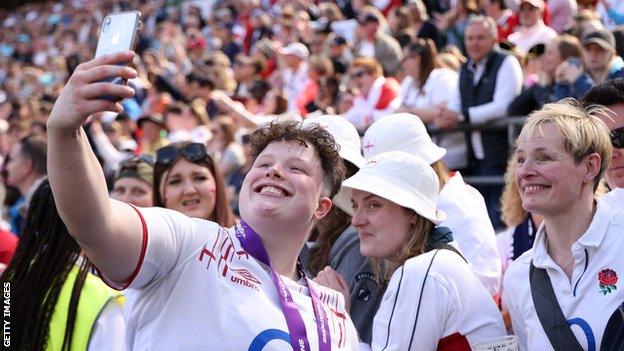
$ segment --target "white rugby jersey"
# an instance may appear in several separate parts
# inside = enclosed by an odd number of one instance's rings
[[[157,208],[140,209],[144,226],[144,245],[136,275],[131,280],[129,287],[135,289],[131,309],[127,314],[127,335],[130,350],[246,350],[250,351],[273,350],[292,350],[288,329],[268,267],[262,264],[242,249],[233,229],[225,229],[212,222],[200,219],[191,219],[175,211]],[[358,350],[357,333],[344,307],[344,299],[339,293],[321,286],[315,285],[328,318],[331,334],[332,350]],[[302,278],[298,283],[282,275],[283,281],[289,289],[305,323],[308,339],[312,350],[318,350],[318,337],[315,316],[306,280]],[[108,282],[114,288],[125,288],[114,283]]]
[[[462,253],[472,267],[473,271],[484,285],[491,295],[495,295],[498,291],[501,277],[501,262],[497,247],[496,235],[488,215],[486,206],[482,195],[475,189],[464,182],[460,173],[456,172],[441,189],[436,207],[446,213],[448,217],[439,225],[447,227],[452,231],[454,240],[458,243]]]
[[[624,300],[624,288],[620,277],[624,274],[624,260],[622,256],[624,252],[624,212],[619,208],[610,207],[607,203],[600,201],[588,230],[571,246],[574,259],[574,267],[571,280],[566,274],[548,255],[543,224],[537,232],[533,248],[522,255],[511,264],[505,273],[503,297],[509,309],[514,331],[519,340],[520,350],[553,350],[536,313],[531,294],[529,280],[529,269],[532,259],[536,267],[546,269],[561,309],[580,345],[586,350],[600,350],[605,327],[611,315]]]
[[[603,195],[602,197],[598,198],[598,201],[603,202],[607,204],[613,208],[624,208],[624,188],[616,188]]]
[[[394,272],[384,295],[379,309],[374,319],[372,350],[457,351],[471,350],[469,344],[481,341],[491,340],[507,334],[499,311],[492,297],[462,258],[456,253],[446,249],[431,251],[408,260]],[[429,271],[427,280],[422,288],[425,275],[433,256],[438,252]],[[416,317],[422,289],[422,297],[417,319]]]

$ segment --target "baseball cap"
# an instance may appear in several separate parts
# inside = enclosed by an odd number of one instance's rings
[[[407,113],[398,113],[383,117],[372,124],[367,130],[363,138],[363,150],[364,156],[367,160],[381,153],[392,151],[403,151],[419,157],[430,165],[441,159],[446,153],[446,149],[438,146],[432,141],[423,123],[418,116]]]
[[[437,225],[447,217],[444,212],[436,208],[439,188],[438,178],[431,166],[416,156],[402,151],[390,151],[373,157],[353,176],[342,182],[342,188],[346,189],[349,193],[354,189],[368,192],[388,200],[400,206],[413,210],[421,216],[430,220]]]
[[[366,13],[361,15],[357,18],[358,23],[362,24],[372,22],[379,22],[379,19],[374,14],[370,13]]]
[[[583,42],[583,47],[591,43],[595,43],[601,47],[606,50],[615,48],[615,39],[613,33],[606,29],[602,29],[591,32],[584,37]]]
[[[297,43],[292,43],[288,45],[280,50],[280,53],[284,55],[294,55],[298,57],[303,60],[307,59],[309,55],[309,51],[305,45],[301,43],[295,42]]]
[[[340,157],[350,162],[360,169],[366,162],[361,153],[361,141],[358,133],[353,124],[341,116],[335,115],[323,115],[316,117],[308,118],[303,121],[303,126],[309,125],[313,123],[318,124],[329,132],[334,138],[339,147],[339,153]],[[354,213],[351,203],[351,197],[350,192],[346,192],[341,189],[332,200],[338,207],[350,215]]]
[[[336,36],[331,40],[330,45],[338,46],[342,45],[347,44],[347,42],[345,38],[341,36]]]
[[[544,8],[544,1],[542,0],[522,0],[520,3],[520,4],[527,3],[541,10],[545,9]]]
[[[139,156],[132,156],[121,162],[119,168],[115,174],[114,179],[115,182],[122,178],[136,178],[142,180],[151,185],[153,184],[153,175],[154,161],[151,155],[144,154]]]
[[[162,115],[157,113],[153,114],[150,114],[143,116],[137,120],[137,124],[140,128],[144,122],[149,121],[150,121],[157,124],[162,128],[163,128],[165,127],[165,123]]]

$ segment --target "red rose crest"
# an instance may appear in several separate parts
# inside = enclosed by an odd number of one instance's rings
[[[616,286],[618,279],[617,273],[611,269],[606,268],[602,270],[598,273],[598,277],[600,290],[599,292],[605,295],[613,291],[617,290],[617,286]]]

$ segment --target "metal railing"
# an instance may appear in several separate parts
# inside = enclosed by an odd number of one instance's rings
[[[428,130],[431,136],[446,134],[459,131],[464,131],[464,132],[480,130],[507,130],[509,143],[513,147],[516,139],[520,131],[526,120],[527,116],[510,116],[483,124],[472,124],[468,122],[460,122],[455,128],[442,130],[440,129],[430,129]],[[464,176],[463,178],[466,183],[473,185],[504,185],[504,176]]]

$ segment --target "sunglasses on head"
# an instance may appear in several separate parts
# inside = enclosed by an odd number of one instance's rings
[[[623,127],[612,130],[610,133],[610,138],[612,146],[615,148],[621,149],[624,148],[624,127]]]
[[[156,164],[168,166],[180,156],[184,157],[187,161],[192,162],[197,162],[205,158],[206,158],[207,154],[205,145],[200,143],[191,143],[182,147],[170,146],[166,146],[161,148],[156,151]]]

